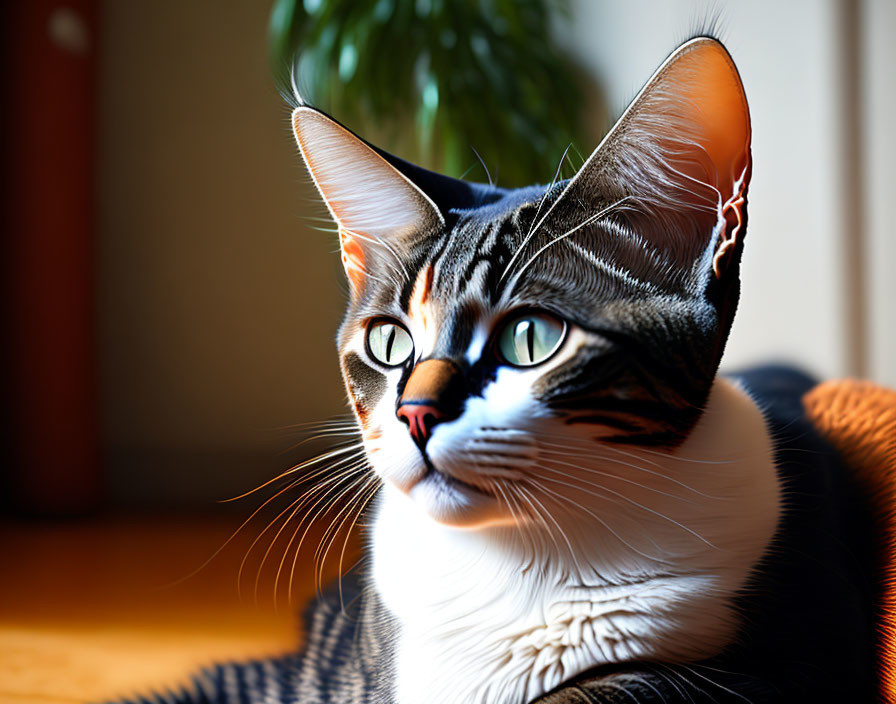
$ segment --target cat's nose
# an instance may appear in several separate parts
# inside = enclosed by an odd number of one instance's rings
[[[455,362],[445,359],[429,359],[420,362],[416,365],[407,381],[397,405],[396,414],[399,419],[408,426],[409,433],[420,449],[424,448],[433,431],[434,426],[441,422],[450,421],[459,416],[467,390],[463,372]]]
[[[407,425],[412,438],[419,448],[423,449],[432,432],[432,428],[438,423],[448,418],[446,414],[433,405],[404,403],[397,410],[397,417]]]

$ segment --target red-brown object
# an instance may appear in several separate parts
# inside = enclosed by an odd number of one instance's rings
[[[97,17],[95,0],[33,1],[3,3],[3,103],[2,154],[4,215],[2,263],[3,393],[7,442],[7,478],[14,508],[41,514],[75,514],[96,505],[100,496],[100,475],[97,445],[97,417],[94,326],[94,190]]]
[[[847,380],[828,382],[815,387],[803,399],[808,416],[826,439],[846,461],[872,503],[880,544],[881,575],[883,590],[881,606],[880,639],[881,674],[880,693],[882,702],[896,703],[896,391],[884,388],[869,382]]]

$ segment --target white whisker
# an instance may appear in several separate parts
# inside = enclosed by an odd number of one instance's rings
[[[595,513],[568,497],[552,490],[538,481],[529,478],[527,482],[538,488],[538,490],[544,492],[565,503],[567,503],[590,516],[602,526],[623,545],[636,554],[648,560],[659,563],[672,564],[663,558],[649,555],[640,550],[632,545],[618,534],[608,523]]]
[[[672,523],[695,537],[708,546],[716,550],[720,549],[707,540],[694,530],[671,518],[661,513],[639,503],[622,493],[596,483],[590,483],[590,485],[612,494],[624,501],[632,505],[656,516]],[[562,484],[600,498],[606,498],[601,494],[593,492],[584,487],[554,479],[543,477],[544,480]],[[539,465],[541,469],[565,476],[569,478],[579,479],[571,475],[550,467]]]

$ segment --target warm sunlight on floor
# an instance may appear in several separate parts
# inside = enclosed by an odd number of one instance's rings
[[[168,687],[183,681],[199,667],[216,661],[268,655],[289,651],[298,645],[297,609],[287,607],[284,585],[281,581],[279,612],[273,607],[273,576],[283,550],[273,550],[259,587],[258,605],[251,595],[258,563],[268,543],[260,540],[244,574],[242,600],[236,591],[239,564],[257,530],[238,538],[197,575],[178,584],[170,584],[190,573],[223,543],[240,522],[232,518],[220,519],[146,518],[64,523],[19,523],[2,526],[4,575],[0,581],[0,703],[55,704],[106,700]],[[314,591],[314,581],[309,562],[313,549],[296,569],[295,601],[303,604]]]

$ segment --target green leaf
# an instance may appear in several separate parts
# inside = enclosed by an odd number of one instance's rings
[[[553,18],[569,13],[567,0],[275,0],[271,10],[269,38],[271,65],[281,81],[286,67],[297,66],[302,89],[308,91],[307,100],[326,109],[360,133],[376,137],[381,146],[427,166],[458,177],[477,163],[471,148],[475,148],[503,186],[549,181],[565,148],[570,144],[583,144],[584,74],[551,33]],[[471,172],[480,179],[481,167]]]

